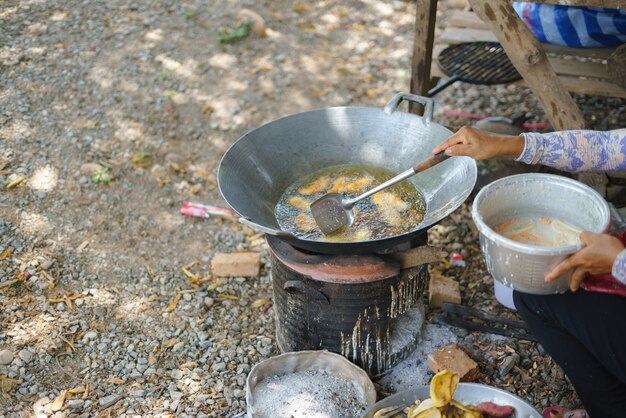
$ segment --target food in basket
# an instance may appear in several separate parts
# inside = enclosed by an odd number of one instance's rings
[[[413,404],[406,408],[402,406],[384,408],[376,412],[373,418],[495,418],[504,418],[511,417],[514,411],[513,407],[505,405],[500,405],[490,402],[483,402],[476,405],[465,405],[453,399],[453,396],[459,381],[458,374],[445,370],[436,374],[432,379],[430,385],[430,398],[423,400],[416,400]]]
[[[517,242],[540,246],[565,246],[574,245],[580,242],[579,236],[582,230],[571,225],[559,219],[553,219],[543,216],[525,216],[510,219],[493,227],[494,231],[503,236]]]
[[[402,182],[376,194],[358,203],[353,210],[355,222],[349,227],[343,228],[327,236],[321,232],[310,212],[310,204],[318,198],[328,193],[340,193],[347,197],[354,197],[393,177],[395,173],[375,167],[356,165],[342,165],[327,168],[319,171],[290,185],[279,199],[275,209],[275,216],[282,230],[292,233],[300,238],[321,240],[333,242],[350,242],[380,239],[409,232],[415,228],[423,219],[426,208],[425,199],[410,182]]]

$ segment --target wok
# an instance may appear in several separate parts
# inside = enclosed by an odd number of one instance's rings
[[[284,117],[268,123],[247,133],[236,141],[223,156],[218,167],[218,184],[220,192],[228,204],[241,216],[240,221],[251,228],[273,235],[298,248],[328,254],[361,254],[384,251],[410,240],[451,213],[465,201],[475,185],[477,173],[475,161],[467,157],[454,157],[409,180],[424,194],[428,208],[422,222],[406,233],[375,240],[348,242],[328,242],[299,238],[289,232],[281,231],[274,214],[275,205],[286,188],[295,181],[325,167],[347,163],[376,166],[399,172],[430,156],[433,148],[452,134],[448,129],[432,121],[433,111],[432,99],[405,93],[397,93],[383,109],[366,107],[341,107],[313,110]],[[424,117],[397,110],[403,100],[424,104]]]

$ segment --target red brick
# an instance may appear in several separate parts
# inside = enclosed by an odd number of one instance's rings
[[[432,307],[441,307],[441,304],[446,302],[449,303],[461,304],[460,284],[451,278],[433,274],[430,279],[429,286],[429,301]]]
[[[460,381],[472,381],[477,379],[480,374],[478,364],[473,360],[464,352],[455,345],[453,344],[438,349],[427,357],[429,366],[433,372],[438,373],[439,371],[446,370],[457,373],[460,377]]]
[[[228,276],[247,277],[251,277],[258,276],[260,272],[260,253],[248,252],[244,253],[216,253],[211,262],[212,270],[215,275],[222,277]]]

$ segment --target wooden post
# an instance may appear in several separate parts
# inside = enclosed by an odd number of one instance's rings
[[[553,70],[540,43],[521,20],[509,1],[495,0],[469,0],[474,10],[483,21],[488,24],[502,45],[511,61],[543,105],[552,125],[556,130],[573,129],[582,129],[586,126],[582,113]]]
[[[427,96],[430,86],[430,74],[432,55],[436,18],[437,0],[416,0],[416,15],[414,29],[412,66],[411,73],[410,92],[422,96]],[[415,103],[409,103],[409,111],[416,114],[421,114],[423,111],[423,107]]]

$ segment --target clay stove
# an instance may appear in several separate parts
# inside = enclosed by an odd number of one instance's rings
[[[426,288],[428,275],[426,265],[403,269],[399,261],[388,255],[335,255],[313,254],[300,250],[272,236],[268,236],[272,265],[271,269],[276,317],[276,330],[278,346],[282,352],[306,350],[327,350],[341,354],[374,376],[380,375],[406,358],[416,347],[419,342],[424,322],[422,295]]]

